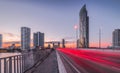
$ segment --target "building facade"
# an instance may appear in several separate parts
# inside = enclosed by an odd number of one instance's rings
[[[89,19],[88,14],[86,9],[86,5],[84,5],[81,9],[79,15],[80,20],[79,21],[79,27],[80,33],[79,37],[80,35],[79,40],[80,38],[79,43],[79,47],[82,48],[88,48],[89,46]]]
[[[33,42],[35,48],[37,46],[44,47],[44,33],[38,32],[36,33],[34,33],[33,36]]]
[[[62,39],[62,48],[65,48],[65,39]]]
[[[112,44],[113,42],[113,47],[118,48],[120,48],[120,29],[115,29],[113,32],[112,37],[113,35],[113,39],[111,40],[113,40]]]
[[[0,48],[2,48],[2,34],[0,34]]]
[[[80,43],[80,39],[77,39],[77,43],[76,41],[77,45],[76,49],[77,48],[80,48],[80,44],[78,43]]]
[[[23,50],[27,50],[30,49],[30,44],[31,38],[30,40],[31,35],[30,32],[31,34],[30,28],[26,27],[21,27],[21,47]]]

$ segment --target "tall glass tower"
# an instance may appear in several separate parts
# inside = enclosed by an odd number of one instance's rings
[[[113,36],[112,34],[113,38],[112,36],[113,39],[112,40],[114,49],[115,48],[120,48],[120,29],[115,29],[113,32]]]
[[[26,27],[21,27],[21,48],[25,50],[26,49],[30,49],[30,28]]]
[[[34,40],[33,38],[34,47],[38,46],[43,47],[44,47],[44,33],[38,32],[36,34],[35,32],[33,36]]]
[[[79,28],[80,32],[80,37],[79,40],[80,38],[79,43],[79,47],[82,48],[88,48],[89,46],[89,19],[86,8],[86,5],[84,5],[81,9],[79,15],[80,21],[79,22],[79,26],[80,30]]]

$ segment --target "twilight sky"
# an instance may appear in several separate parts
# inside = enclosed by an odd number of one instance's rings
[[[3,34],[3,42],[20,41],[20,28],[23,26],[30,27],[31,29],[31,34],[38,31],[46,33],[45,34],[45,41],[56,40],[61,40],[62,38],[66,38],[66,40],[75,40],[75,32],[74,28],[73,28],[75,24],[79,24],[79,12],[81,8],[84,4],[86,4],[88,12],[89,19],[90,19],[89,23],[90,27],[90,46],[98,46],[99,27],[100,28],[102,29],[102,46],[105,47],[112,44],[112,33],[114,29],[120,28],[120,0],[0,0],[0,33]]]

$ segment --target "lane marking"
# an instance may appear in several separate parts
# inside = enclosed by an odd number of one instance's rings
[[[67,73],[67,72],[61,59],[60,56],[56,50],[58,64],[59,73]]]
[[[62,55],[62,58],[63,56],[65,60],[78,72],[76,73],[81,73],[71,62]]]

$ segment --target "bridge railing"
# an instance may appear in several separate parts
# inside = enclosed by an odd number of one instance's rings
[[[23,73],[27,70],[29,70],[29,68],[30,68],[44,57],[47,55],[48,55],[48,52],[49,54],[51,50],[37,50],[35,51],[25,52],[20,55],[17,55],[8,57],[0,58],[0,73]]]
[[[23,73],[24,71],[24,64],[25,66],[24,61],[24,55],[17,55],[15,56],[8,57],[2,58],[0,58],[0,73]]]

